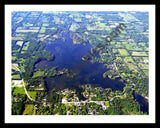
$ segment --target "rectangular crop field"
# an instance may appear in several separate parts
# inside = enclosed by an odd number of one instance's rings
[[[29,104],[25,104],[25,109],[23,113],[23,115],[32,115],[33,106],[35,105]]]
[[[136,51],[132,52],[132,56],[149,56],[144,52],[134,52]]]
[[[129,55],[127,51],[124,49],[118,49],[119,52],[121,56],[128,56]]]

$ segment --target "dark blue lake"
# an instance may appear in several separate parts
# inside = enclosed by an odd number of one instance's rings
[[[68,68],[70,70],[75,66],[82,60],[81,57],[88,54],[88,50],[89,52],[91,48],[91,44],[90,46],[89,42],[85,44],[87,45],[77,44],[73,44],[73,42],[71,38],[70,39],[70,34],[68,33],[64,33],[63,31],[62,35],[65,39],[65,41],[64,41],[61,39],[60,39],[53,41],[47,41],[45,50],[52,52],[55,56],[55,57],[54,61],[49,64],[49,65],[53,67],[54,66],[59,66],[59,69],[66,68]]]
[[[144,112],[148,112],[146,113],[149,114],[149,105],[148,100],[143,97],[135,92],[136,91],[133,91],[133,95],[135,100],[138,102],[139,102],[140,106],[140,110]]]
[[[72,78],[69,78],[65,75],[58,76],[45,79],[46,85],[48,89],[57,88],[78,88],[79,85],[86,84],[92,84],[96,86],[100,86],[104,88],[112,88],[112,90],[123,90],[124,84],[117,80],[113,80],[108,78],[103,78],[103,73],[107,71],[106,67],[101,63],[94,63],[88,62],[83,68],[79,68],[79,71],[74,70],[76,66],[80,65],[79,64],[82,60],[82,56],[90,54],[87,52],[90,51],[92,47],[88,41],[85,45],[79,44],[73,44],[73,42],[71,38],[69,33],[62,32],[62,37],[64,37],[65,41],[61,39],[56,40],[52,41],[46,40],[46,46],[45,50],[52,52],[55,56],[54,60],[49,62],[47,61],[41,61],[34,66],[37,68],[51,68],[57,66],[58,66],[58,70],[60,70],[64,68],[68,68],[70,72],[71,71],[72,71],[77,74]]]

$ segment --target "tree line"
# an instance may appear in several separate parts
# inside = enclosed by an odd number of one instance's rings
[[[20,62],[20,66],[25,65],[24,70],[25,68],[25,72],[22,72],[22,76],[25,81],[29,81],[27,80],[31,78],[33,74],[34,68],[35,63],[40,62],[38,61],[45,60],[49,61],[53,60],[54,56],[52,53],[47,51],[43,50],[45,47],[45,42],[34,40],[36,39],[30,39],[28,40],[30,43],[27,50],[26,49],[25,53],[21,53],[17,55],[18,59],[24,58],[22,59],[24,59],[24,63],[22,65]]]

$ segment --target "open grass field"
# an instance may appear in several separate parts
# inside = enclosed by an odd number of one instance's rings
[[[39,30],[40,27],[29,27],[29,29],[34,30]]]
[[[21,80],[21,78],[20,74],[16,74],[12,75],[12,80]]]
[[[36,91],[28,91],[29,96],[33,99],[34,99],[35,101]]]
[[[17,41],[16,45],[22,46],[23,45],[23,41]]]
[[[132,56],[149,56],[144,52],[134,52],[136,51],[132,52]]]
[[[38,32],[41,33],[45,33],[46,29],[45,27],[41,27],[40,31]]]
[[[17,93],[21,94],[25,94],[25,92],[24,87],[15,87],[14,91],[17,95]]]
[[[129,69],[135,71],[133,72],[137,72],[137,66],[136,65],[132,63],[128,63],[128,67]]]
[[[30,42],[26,42],[23,46],[22,51],[23,51],[27,50]]]
[[[134,63],[134,62],[131,56],[127,57],[125,57],[124,60],[125,62]]]
[[[118,49],[119,52],[121,56],[128,56],[129,55],[127,51],[124,49]]]
[[[23,115],[32,115],[33,106],[35,105],[29,104],[25,104],[25,109],[23,113]]]
[[[34,71],[33,78],[35,78],[40,76],[44,76],[44,71],[36,71],[35,73]]]
[[[49,24],[45,23],[41,26],[49,26]]]
[[[12,66],[11,70],[12,68],[11,72],[12,76],[12,80],[21,80],[21,77],[19,72],[17,68],[18,66],[18,64],[12,64]],[[16,58],[15,57],[15,59],[16,59]]]
[[[20,33],[18,33],[14,36],[17,37],[25,37],[26,36],[25,32],[24,34]]]

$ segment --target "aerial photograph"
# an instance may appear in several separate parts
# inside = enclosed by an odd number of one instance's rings
[[[93,115],[149,115],[149,13],[146,11],[12,11],[11,16],[11,93],[11,114],[15,115]]]

